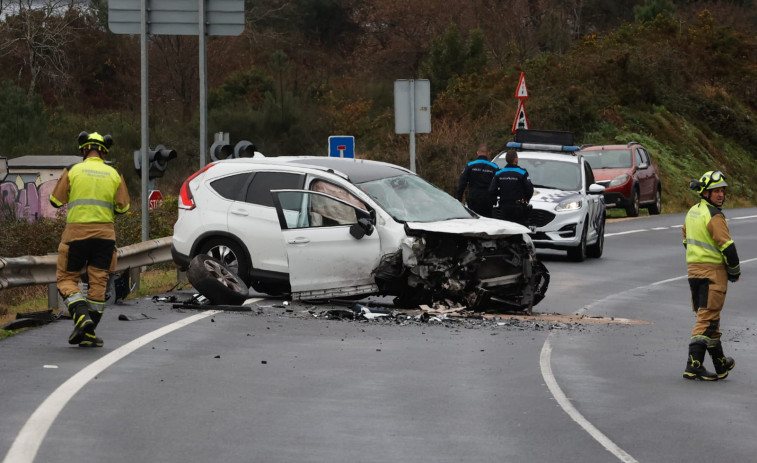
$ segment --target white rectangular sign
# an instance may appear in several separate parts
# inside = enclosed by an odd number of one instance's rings
[[[395,130],[395,133],[399,134],[420,133],[430,133],[431,129],[430,98],[430,81],[426,79],[409,80],[403,79],[394,81]],[[411,94],[411,88],[414,90]]]

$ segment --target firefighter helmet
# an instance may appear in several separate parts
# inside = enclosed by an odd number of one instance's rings
[[[90,134],[83,130],[78,137],[78,146],[80,150],[85,149],[95,149],[103,153],[107,154],[110,148],[113,144],[113,139],[111,135],[107,135],[103,136],[96,132]]]
[[[704,173],[699,180],[692,180],[690,184],[690,188],[696,191],[701,195],[704,191],[722,187],[726,187],[728,186],[725,180],[725,175],[720,171],[709,171]]]

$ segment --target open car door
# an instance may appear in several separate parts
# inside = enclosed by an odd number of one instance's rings
[[[293,299],[313,299],[374,293],[378,290],[371,273],[380,260],[380,239],[370,212],[335,197],[320,192],[305,190],[271,190],[278,215],[289,263],[289,277]]]

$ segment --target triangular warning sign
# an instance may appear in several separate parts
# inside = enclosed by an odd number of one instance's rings
[[[515,119],[513,123],[512,129],[512,133],[516,133],[517,129],[524,129],[529,130],[529,125],[528,120],[525,109],[525,105],[523,100],[519,100],[518,108]]]
[[[525,76],[523,72],[521,72],[519,82],[515,94],[515,98],[520,99],[524,99],[528,98],[528,93],[525,80]]]

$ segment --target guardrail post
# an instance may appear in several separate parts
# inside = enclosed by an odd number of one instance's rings
[[[57,283],[48,283],[48,309],[52,309],[58,312],[59,308],[59,303],[58,296]]]

